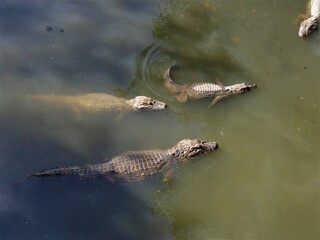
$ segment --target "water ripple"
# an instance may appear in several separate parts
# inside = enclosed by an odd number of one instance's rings
[[[138,53],[137,57],[137,61],[136,69],[137,77],[140,81],[139,80],[139,85],[143,86],[149,90],[156,96],[163,99],[167,100],[171,98],[168,93],[166,89],[164,89],[163,82],[163,74],[166,68],[176,63],[174,59],[173,59],[168,51],[154,43],[149,46],[143,50]]]

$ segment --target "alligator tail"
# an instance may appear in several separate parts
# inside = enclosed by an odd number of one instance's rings
[[[177,84],[172,80],[170,75],[170,71],[172,67],[169,67],[169,68],[165,70],[164,77],[164,84],[165,86],[171,93],[178,94],[181,92],[181,86]]]
[[[72,167],[59,167],[51,169],[41,171],[31,174],[30,177],[34,176],[37,177],[59,176],[63,176],[74,175],[81,176],[98,175],[103,173],[103,169],[100,167],[92,165],[94,166],[87,165],[89,166],[80,167],[76,166]]]

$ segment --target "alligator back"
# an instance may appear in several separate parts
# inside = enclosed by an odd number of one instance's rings
[[[212,83],[197,83],[188,86],[187,91],[188,96],[194,98],[198,99],[199,98],[212,97],[218,94],[223,91],[223,88],[220,86],[216,84]]]
[[[133,180],[141,180],[146,176],[161,172],[166,166],[176,163],[177,157],[170,155],[169,150],[144,150],[142,151],[128,151],[114,157],[110,161],[100,164],[88,165],[81,167],[76,166],[72,167],[59,167],[51,169],[40,171],[30,175],[33,176],[40,177],[51,176],[74,175],[85,177],[103,175],[109,178],[110,180],[123,179],[128,181]]]
[[[174,163],[176,158],[170,154],[167,150],[145,150],[143,151],[128,151],[121,154],[113,158],[110,162],[114,166],[114,170],[116,173],[128,175],[128,174],[137,175],[135,176],[151,175],[162,170],[166,166]]]
[[[65,96],[43,95],[29,95],[28,98],[34,99],[57,104],[62,105],[73,107],[83,111],[99,112],[114,111],[129,109],[131,108],[126,102],[126,100],[112,95],[100,93],[94,93],[90,94],[70,96]]]

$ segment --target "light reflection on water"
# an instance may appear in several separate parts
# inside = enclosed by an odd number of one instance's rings
[[[86,238],[102,239],[106,237],[121,239],[136,238],[171,239],[319,239],[319,54],[319,32],[307,39],[300,39],[297,34],[299,25],[295,17],[306,8],[303,1],[163,1],[157,5],[152,1],[69,1],[59,2],[37,1],[26,4],[21,1],[2,1],[0,5],[1,33],[1,124],[0,165],[3,170],[0,179],[0,233],[7,239],[27,239],[44,238],[55,239]],[[55,178],[49,179],[23,179],[36,170],[63,165],[79,165],[101,161],[126,150],[168,147],[186,136],[219,141],[220,148],[217,152],[179,167],[168,186],[154,179],[144,183],[113,186],[100,179],[88,180]],[[86,92],[101,92],[114,93],[127,98],[136,95],[148,95],[168,103],[170,108],[163,112],[131,113],[119,117],[117,113],[91,115],[53,106],[33,105],[20,99],[24,94],[77,94]],[[183,67],[173,75],[180,84],[203,81],[212,82],[218,77],[223,84],[231,84],[239,82],[258,83],[258,89],[247,94],[224,99],[211,109],[207,109],[210,100],[191,101],[185,104],[177,103],[163,87],[162,76],[164,69],[177,63]],[[53,31],[45,31],[48,25],[53,27]]]

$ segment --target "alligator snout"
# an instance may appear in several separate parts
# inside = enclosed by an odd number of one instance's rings
[[[213,150],[214,150],[218,149],[218,145],[219,147],[218,143],[215,143],[214,148],[213,146]]]
[[[257,88],[257,84],[253,84],[250,86],[250,90],[253,89]]]
[[[137,110],[144,110],[142,109],[149,110],[161,110],[166,108],[167,106],[167,104],[163,102],[144,96],[136,96],[135,98],[130,100],[131,101],[130,103],[136,111]]]
[[[204,147],[206,148],[208,152],[214,151],[214,150],[218,149],[218,144],[217,142],[205,141],[207,142],[203,142]]]
[[[311,17],[301,22],[300,28],[298,34],[301,37],[305,37],[309,35],[312,31],[313,30],[317,28],[317,18],[313,16],[311,16]]]
[[[157,101],[153,104],[153,109],[163,109],[167,108],[167,104],[163,102]]]

